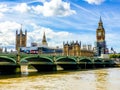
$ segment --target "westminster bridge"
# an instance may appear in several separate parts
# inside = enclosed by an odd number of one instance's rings
[[[17,67],[18,68],[20,68],[21,65],[25,65],[32,66],[36,69],[37,69],[38,72],[43,71],[53,71],[57,70],[57,66],[59,66],[65,70],[70,70],[81,69],[92,68],[96,68],[113,67],[115,65],[114,61],[109,59],[104,59],[93,57],[82,57],[70,56],[54,55],[46,55],[30,54],[22,54],[18,55],[16,54],[12,54],[8,53],[8,54],[1,53],[0,56],[0,72],[16,72]]]

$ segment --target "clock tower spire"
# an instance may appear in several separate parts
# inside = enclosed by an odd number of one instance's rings
[[[103,26],[103,23],[101,17],[100,18],[100,19],[98,23],[98,28],[96,30],[96,50],[97,56],[101,56],[101,54],[106,54],[106,48],[107,50],[106,46],[105,35],[105,30]]]
[[[42,42],[42,45],[47,46],[48,46],[45,33],[44,31]]]

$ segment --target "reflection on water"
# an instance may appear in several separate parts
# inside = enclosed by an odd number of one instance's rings
[[[39,73],[33,72],[35,73],[30,73],[30,75],[29,76],[13,75],[0,76],[0,90],[120,90],[120,68],[110,68],[108,69],[101,69],[95,70],[77,71],[63,71],[53,72]]]

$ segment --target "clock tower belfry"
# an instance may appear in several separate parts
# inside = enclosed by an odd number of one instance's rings
[[[96,52],[97,56],[101,56],[101,54],[106,54],[107,52],[105,51],[107,51],[105,37],[105,30],[103,26],[103,23],[101,18],[101,16],[98,24],[98,27],[96,31]]]
[[[105,41],[105,32],[102,21],[101,16],[100,18],[100,22],[99,20],[97,31],[96,29],[96,34],[97,42],[101,42]]]

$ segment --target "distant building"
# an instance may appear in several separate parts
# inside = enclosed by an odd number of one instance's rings
[[[48,44],[46,39],[45,32],[44,32],[41,44],[34,42],[32,42],[30,47],[20,47],[20,52],[23,52],[29,54],[48,54],[52,55],[55,54],[53,55],[59,54],[59,55],[63,54],[63,49],[57,47],[57,48],[48,47]]]
[[[63,55],[70,56],[68,55],[73,56],[85,56],[92,57],[94,54],[92,48],[92,46],[90,45],[83,45],[83,47],[81,47],[81,42],[78,43],[78,41],[74,42],[74,41],[70,43],[66,42],[68,43],[63,43]]]
[[[103,23],[101,18],[101,16],[98,24],[98,27],[96,31],[96,40],[97,40],[95,44],[95,48],[94,49],[96,56],[101,56],[101,54],[107,54],[108,53],[108,49],[106,45],[105,36],[105,30],[103,26]]]
[[[22,27],[21,25],[20,33],[19,34],[17,29],[16,34],[16,50],[17,50],[21,47],[26,47],[27,39],[27,31],[25,31],[25,34],[23,34]]]
[[[20,47],[20,52],[22,52],[28,54],[38,54],[38,47]]]
[[[32,42],[31,45],[31,47],[35,47],[39,45],[35,42]]]
[[[20,50],[20,52],[23,52],[29,54],[43,54],[56,55],[62,55],[63,53],[63,49],[59,48],[55,48],[45,47],[21,47]]]

